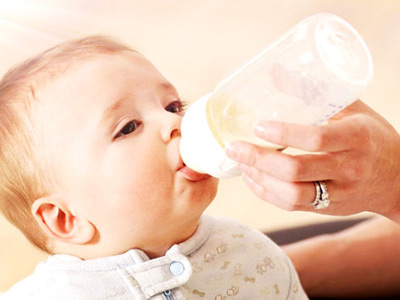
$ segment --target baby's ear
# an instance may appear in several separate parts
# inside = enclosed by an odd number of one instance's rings
[[[38,223],[44,232],[52,239],[67,243],[78,244],[82,244],[89,243],[93,238],[95,234],[95,227],[89,220],[80,217],[71,212],[63,203],[62,199],[58,196],[54,195],[37,199],[32,205],[32,213]]]

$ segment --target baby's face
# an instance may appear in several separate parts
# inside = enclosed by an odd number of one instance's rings
[[[217,180],[208,176],[199,176],[186,168],[183,164],[179,154],[180,130],[182,107],[176,90],[147,59],[137,53],[127,52],[119,55],[105,55],[77,66],[39,91],[40,107],[38,114],[45,129],[47,138],[53,145],[58,159],[57,174],[60,178],[59,194],[64,198],[71,211],[88,219],[98,230],[98,240],[105,251],[98,255],[111,255],[121,253],[132,248],[140,248],[152,255],[163,245],[182,241],[190,236],[196,228],[199,217],[215,196]]]

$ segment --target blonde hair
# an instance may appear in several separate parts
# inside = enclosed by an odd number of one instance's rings
[[[51,194],[54,188],[48,166],[43,157],[40,135],[34,131],[32,106],[37,102],[35,91],[41,86],[50,82],[56,77],[61,75],[74,65],[84,60],[91,59],[104,54],[116,54],[126,51],[136,51],[112,39],[101,36],[91,36],[84,38],[66,42],[56,46],[28,60],[6,73],[0,82],[0,209],[8,220],[21,230],[28,239],[35,245],[48,253],[52,253],[50,242],[42,231],[31,213],[31,205],[37,199]]]

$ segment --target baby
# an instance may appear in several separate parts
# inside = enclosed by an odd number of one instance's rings
[[[0,83],[0,207],[6,217],[22,231],[31,242],[51,255],[47,261],[38,265],[34,273],[14,286],[1,299],[206,299],[210,300],[253,299],[307,299],[292,265],[282,250],[261,233],[233,220],[217,219],[202,214],[214,198],[217,190],[217,179],[194,171],[184,165],[179,154],[180,124],[183,113],[183,105],[176,90],[144,56],[124,45],[105,37],[93,36],[59,45],[29,60],[6,74]]]

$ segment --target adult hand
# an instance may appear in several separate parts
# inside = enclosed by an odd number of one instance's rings
[[[260,137],[270,142],[307,151],[305,154],[293,155],[242,142],[233,142],[227,148],[227,155],[238,162],[245,181],[257,196],[286,210],[311,211],[315,208],[311,205],[316,195],[314,181],[326,181],[331,201],[330,207],[315,212],[336,215],[347,215],[364,211],[375,212],[400,222],[400,136],[386,120],[361,101],[357,101],[329,121],[328,125],[316,126],[271,122],[262,122],[256,126],[255,132]]]

